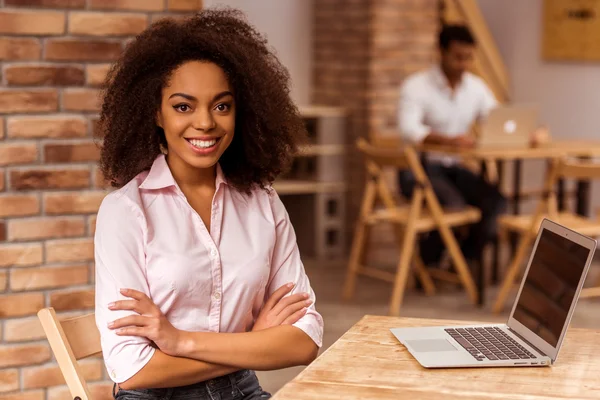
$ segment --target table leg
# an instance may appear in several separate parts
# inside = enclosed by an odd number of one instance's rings
[[[514,162],[513,181],[512,206],[514,215],[520,214],[520,208],[521,192],[520,194],[521,184],[522,160],[517,158]],[[510,233],[510,258],[512,258],[516,252],[517,242],[517,235],[514,233]]]
[[[485,276],[484,269],[485,271],[484,254],[484,248],[480,249],[480,253],[475,261],[476,277],[476,283],[478,291],[478,305],[483,307],[485,300]],[[487,171],[487,167],[486,163],[483,159],[481,162],[481,179],[486,180]]]
[[[589,181],[583,181],[579,180],[581,181],[577,181],[577,203],[576,212],[581,215],[587,217],[590,215],[590,203],[591,189],[591,185]],[[585,161],[589,161],[589,157],[580,157],[580,160]]]
[[[492,284],[497,284],[499,277],[500,250],[500,246],[498,234],[496,234],[492,244],[493,248],[493,252],[492,271],[491,280]],[[497,184],[498,190],[501,190],[504,177],[504,164],[502,160],[496,160],[497,178]]]
[[[565,182],[562,178],[558,180],[557,185],[557,206],[559,211],[565,211]]]

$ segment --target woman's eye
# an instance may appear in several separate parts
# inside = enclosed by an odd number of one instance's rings
[[[221,112],[224,112],[229,111],[230,107],[230,105],[229,104],[221,103],[216,106],[216,109]]]
[[[175,109],[180,112],[186,112],[190,110],[190,107],[188,105],[184,104],[182,104],[174,106]]]

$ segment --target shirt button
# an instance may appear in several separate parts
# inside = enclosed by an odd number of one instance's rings
[[[219,292],[215,292],[213,295],[214,299],[219,300],[221,296]]]
[[[116,373],[113,369],[111,373],[112,378],[116,379]]]
[[[217,255],[217,250],[213,248],[212,250],[211,248],[211,255],[214,257],[218,256]]]

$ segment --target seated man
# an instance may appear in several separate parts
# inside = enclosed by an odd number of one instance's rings
[[[438,144],[462,147],[474,147],[474,139],[467,133],[474,122],[484,118],[497,104],[495,97],[483,80],[468,71],[474,57],[475,40],[466,26],[451,25],[443,28],[439,36],[440,64],[407,78],[400,89],[399,112],[399,127],[405,142]],[[459,165],[455,159],[430,155],[424,162],[424,168],[429,177],[434,191],[443,207],[458,208],[468,205],[480,208],[482,220],[470,230],[468,237],[462,240],[461,247],[467,260],[477,259],[486,243],[496,235],[497,228],[496,219],[506,208],[506,201],[497,188],[469,170]],[[426,265],[438,264],[444,249],[439,233],[435,232],[421,240],[421,255]],[[400,187],[405,196],[410,197],[414,188],[414,176],[408,171],[402,171],[399,176]]]

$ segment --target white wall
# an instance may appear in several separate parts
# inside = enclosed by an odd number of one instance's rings
[[[248,19],[261,33],[265,34],[269,43],[275,50],[280,60],[289,70],[292,82],[291,93],[293,99],[299,105],[309,104],[312,84],[312,12],[313,0],[204,0],[205,8],[217,5],[225,5],[240,9],[247,15]]]
[[[507,66],[512,83],[512,94],[515,102],[535,102],[541,106],[541,122],[547,124],[556,138],[575,138],[600,139],[600,63],[580,62],[567,62],[545,61],[541,56],[542,22],[543,0],[478,0],[491,32],[497,43]]]

